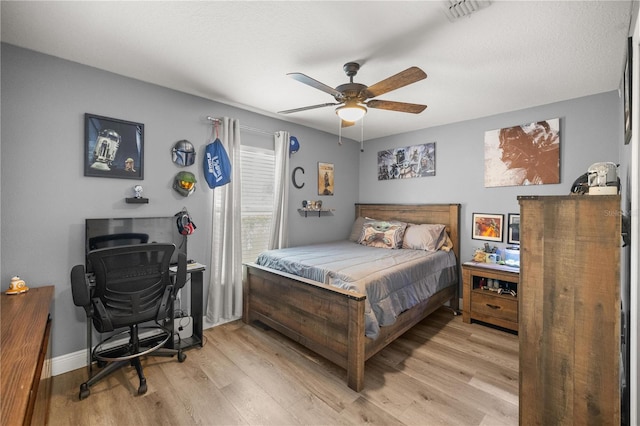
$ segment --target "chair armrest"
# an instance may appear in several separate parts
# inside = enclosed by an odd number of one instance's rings
[[[176,292],[182,288],[186,284],[187,276],[187,263],[186,254],[182,253],[179,253],[178,258],[178,262],[176,275],[175,282],[175,287],[174,291]]]
[[[76,306],[87,308],[91,306],[90,288],[85,273],[84,265],[75,265],[71,271],[71,284],[73,301]]]

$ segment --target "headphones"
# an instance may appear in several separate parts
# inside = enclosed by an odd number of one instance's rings
[[[189,235],[193,234],[194,230],[196,229],[196,225],[192,221],[189,214],[185,209],[174,216],[178,217],[176,221],[178,230],[181,235]]]

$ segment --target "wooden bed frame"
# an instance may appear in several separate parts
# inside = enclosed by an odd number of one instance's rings
[[[448,301],[454,310],[458,309],[458,285],[451,286],[435,294],[428,300],[402,313],[393,325],[381,327],[379,338],[375,340],[365,337],[365,295],[348,291],[251,263],[243,266],[243,322],[248,323],[257,320],[274,329],[347,370],[347,385],[358,392],[364,387],[364,370],[366,361],[398,337]],[[393,219],[411,223],[444,224],[454,245],[454,252],[459,263],[460,228],[459,224],[460,204],[431,204],[427,205],[393,204],[356,204],[356,217],[369,217],[381,220]]]

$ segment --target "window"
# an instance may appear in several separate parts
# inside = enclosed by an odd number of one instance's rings
[[[242,262],[254,262],[259,253],[268,249],[270,227],[273,215],[275,170],[275,151],[241,145],[241,151],[242,213]]]

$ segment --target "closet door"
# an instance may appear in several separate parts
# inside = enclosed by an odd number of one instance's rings
[[[520,383],[519,402],[520,423],[524,425],[575,424],[620,424],[620,385],[619,380],[620,334],[620,272],[621,220],[619,196],[584,196],[538,197],[518,197],[520,209],[521,264],[519,294]]]

